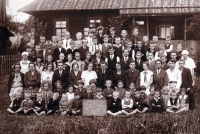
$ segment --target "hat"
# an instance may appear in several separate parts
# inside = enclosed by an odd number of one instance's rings
[[[77,84],[83,84],[85,83],[81,80],[78,80]]]
[[[188,55],[190,53],[186,50],[183,50],[182,53],[182,55]]]
[[[110,32],[111,30],[114,31],[116,30],[114,29],[116,28],[112,27],[110,28]]]
[[[103,26],[100,26],[96,29],[99,30],[104,30]]]
[[[22,56],[26,55],[27,56],[28,56],[28,52],[22,52]]]

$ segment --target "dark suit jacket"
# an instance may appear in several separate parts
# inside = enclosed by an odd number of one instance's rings
[[[98,86],[104,89],[105,88],[105,84],[106,80],[112,80],[113,82],[113,73],[110,69],[106,69],[105,73],[103,74],[102,75],[102,70],[100,69],[97,73],[98,78],[97,81],[97,86]]]
[[[190,69],[184,67],[182,71],[182,81],[181,88],[191,88],[192,87],[192,83],[193,83],[192,77]]]
[[[169,67],[165,62],[164,65],[162,68],[162,70],[164,70],[167,71],[165,70],[169,69]]]
[[[79,49],[79,50],[81,57],[80,59],[83,61],[86,59],[86,54],[85,54],[88,50],[89,52],[89,47],[87,45],[84,51],[83,47],[82,45]]]
[[[54,61],[59,60],[60,51],[59,51],[58,47],[54,49],[53,52],[52,56]],[[64,53],[65,57],[68,56],[66,54],[66,50],[63,48],[61,48],[61,53]]]
[[[141,72],[143,71],[143,61],[141,59],[139,64],[136,58],[135,63],[136,67],[135,68]]]
[[[69,83],[73,85],[76,85],[79,79],[80,81],[81,77],[82,72],[80,71],[78,71],[77,77],[73,71],[71,71],[69,75]]]
[[[143,47],[146,53],[149,49],[149,45],[150,46],[148,41],[145,46],[145,43],[143,41]]]
[[[98,42],[99,44],[103,44],[104,43],[103,38],[103,33],[101,37],[99,36],[101,35],[97,34]]]
[[[31,71],[28,71],[25,75],[24,79],[25,87],[33,86],[34,87],[38,87],[39,89],[40,86],[41,76],[39,72],[35,70],[34,74],[32,76]]]
[[[131,60],[132,60],[129,56],[128,59],[125,64],[124,57],[120,59],[121,65],[121,70],[123,70],[124,71],[129,69],[129,65]]]
[[[62,88],[65,89],[67,88],[69,80],[69,72],[68,72],[64,70],[63,70],[60,78],[59,70],[56,70],[53,75],[52,82],[52,83],[54,87],[55,90],[56,87],[54,83],[58,80],[62,81],[61,82]]]
[[[89,93],[89,94],[85,92],[84,94],[83,92],[82,99],[93,99],[94,97],[93,93]]]
[[[161,70],[159,75],[157,74],[157,70],[156,70],[154,71],[153,72],[153,82],[155,86],[159,88],[163,88],[164,86],[168,86],[168,76],[166,72],[167,71]]]

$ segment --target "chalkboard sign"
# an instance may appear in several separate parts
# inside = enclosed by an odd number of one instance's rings
[[[83,102],[83,116],[106,116],[107,114],[107,104],[106,100],[96,100],[88,99],[84,99]]]

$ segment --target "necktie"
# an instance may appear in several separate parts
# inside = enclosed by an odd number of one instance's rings
[[[160,70],[158,68],[157,72],[158,76],[160,74]]]
[[[111,60],[113,60],[113,55],[110,56]]]
[[[138,64],[140,64],[140,60],[138,60]]]
[[[61,78],[62,73],[61,69],[59,72],[61,73],[59,73],[60,75]]]
[[[125,57],[125,64],[127,61],[127,57]]]
[[[144,72],[144,82],[147,82],[147,75],[146,77],[147,72]]]
[[[68,45],[68,39],[66,42],[66,48]]]

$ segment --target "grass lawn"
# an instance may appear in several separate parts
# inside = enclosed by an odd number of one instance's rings
[[[6,133],[15,134],[67,134],[127,134],[158,134],[156,133],[165,134],[200,134],[200,96],[199,98],[200,93],[196,87],[195,96],[195,100],[196,106],[195,110],[181,113],[179,114],[170,114],[166,113],[160,114],[154,114],[150,113],[133,115],[128,117],[126,116],[110,117],[112,116],[100,117],[85,117],[81,116],[77,117],[69,117],[60,115],[44,116],[39,116],[33,115],[29,116],[19,115],[14,115],[8,114],[6,110],[10,102],[7,91],[7,86],[8,76],[0,76],[0,88],[1,92],[0,111],[0,134],[8,134]],[[200,86],[200,80],[196,80],[198,81],[196,86]]]

